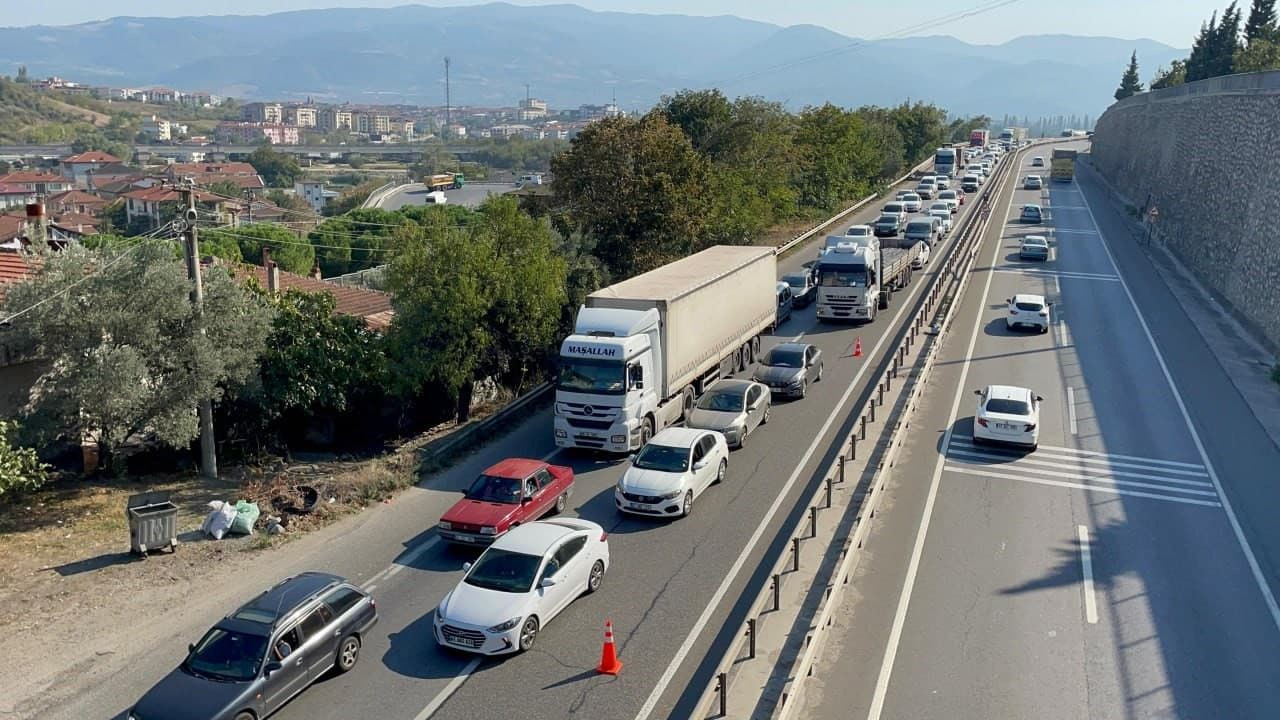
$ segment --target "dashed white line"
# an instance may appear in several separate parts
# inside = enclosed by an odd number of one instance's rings
[[[1072,387],[1068,386],[1066,390],[1070,433],[1074,436],[1078,434],[1077,416],[1076,412],[1074,392]]]
[[[478,667],[482,658],[476,657],[467,664],[426,707],[415,716],[414,720],[426,720],[434,714]]]
[[[1089,624],[1097,624],[1098,617],[1094,587],[1093,572],[1088,528],[1084,525],[1078,525],[1078,533],[1083,574],[1083,587],[1086,619]]]

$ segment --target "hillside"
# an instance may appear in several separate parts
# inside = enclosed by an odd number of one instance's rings
[[[0,78],[0,143],[44,142],[64,139],[61,135],[69,128],[77,123],[86,123],[84,110],[51,99],[23,84],[4,78]]]
[[[1149,71],[1187,53],[1149,40],[1030,35],[998,45],[973,45],[948,37],[917,37],[879,41],[859,40],[812,25],[784,27],[729,16],[705,17],[595,12],[571,5],[517,6],[497,3],[479,6],[308,10],[261,16],[214,16],[175,18],[121,18],[65,27],[0,28],[0,70],[25,63],[36,77],[54,74],[90,83],[140,86],[161,85],[246,98],[341,100],[372,103],[443,104],[443,56],[451,56],[453,101],[465,105],[513,105],[530,82],[534,93],[559,108],[607,101],[614,93],[623,107],[642,110],[676,89],[722,83],[730,95],[765,95],[796,107],[830,101],[847,105],[896,103],[909,98],[933,101],[956,113],[1019,114],[1098,113],[1107,106],[1130,51],[1137,48],[1143,68]]]

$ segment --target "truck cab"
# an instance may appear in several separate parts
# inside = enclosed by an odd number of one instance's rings
[[[818,276],[818,297],[816,314],[819,320],[873,320],[875,315],[878,292],[877,266],[878,254],[875,248],[847,243],[838,246],[827,253],[818,262],[816,268]]]

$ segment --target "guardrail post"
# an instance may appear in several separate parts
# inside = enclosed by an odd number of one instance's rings
[[[865,414],[860,417],[860,439],[865,441],[866,435],[866,427],[867,419]]]
[[[749,648],[748,659],[754,659],[756,656],[756,628],[757,620],[754,618],[750,618],[747,622],[748,627],[747,632],[749,643]]]
[[[727,717],[727,673],[721,671],[717,676],[717,690],[719,697],[719,717]]]
[[[873,400],[873,402],[869,403],[869,413],[871,422],[875,422],[875,410],[876,404]],[[865,430],[865,424],[863,428]]]
[[[791,539],[792,551],[792,568],[793,572],[798,572],[800,568],[800,545],[801,539],[797,537]]]
[[[780,610],[780,591],[781,575],[775,572],[772,576],[772,587],[771,587],[773,598],[773,611],[777,611]]]
[[[825,480],[825,508],[829,508],[832,507],[832,493],[833,483],[832,478],[828,477]]]
[[[837,482],[842,483],[845,481],[845,467],[846,459],[843,453],[838,459],[838,469]],[[851,436],[850,444],[853,446],[853,440]]]
[[[810,506],[809,509],[810,529],[810,533],[809,537],[817,537],[817,513],[818,509],[817,506]]]

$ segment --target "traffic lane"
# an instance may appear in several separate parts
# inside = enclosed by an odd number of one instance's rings
[[[509,193],[519,188],[515,186],[503,183],[470,183],[461,188],[443,191],[449,204],[475,208],[492,195]],[[415,183],[404,186],[386,197],[381,204],[382,208],[392,211],[407,207],[427,205],[430,191],[423,184]]]

